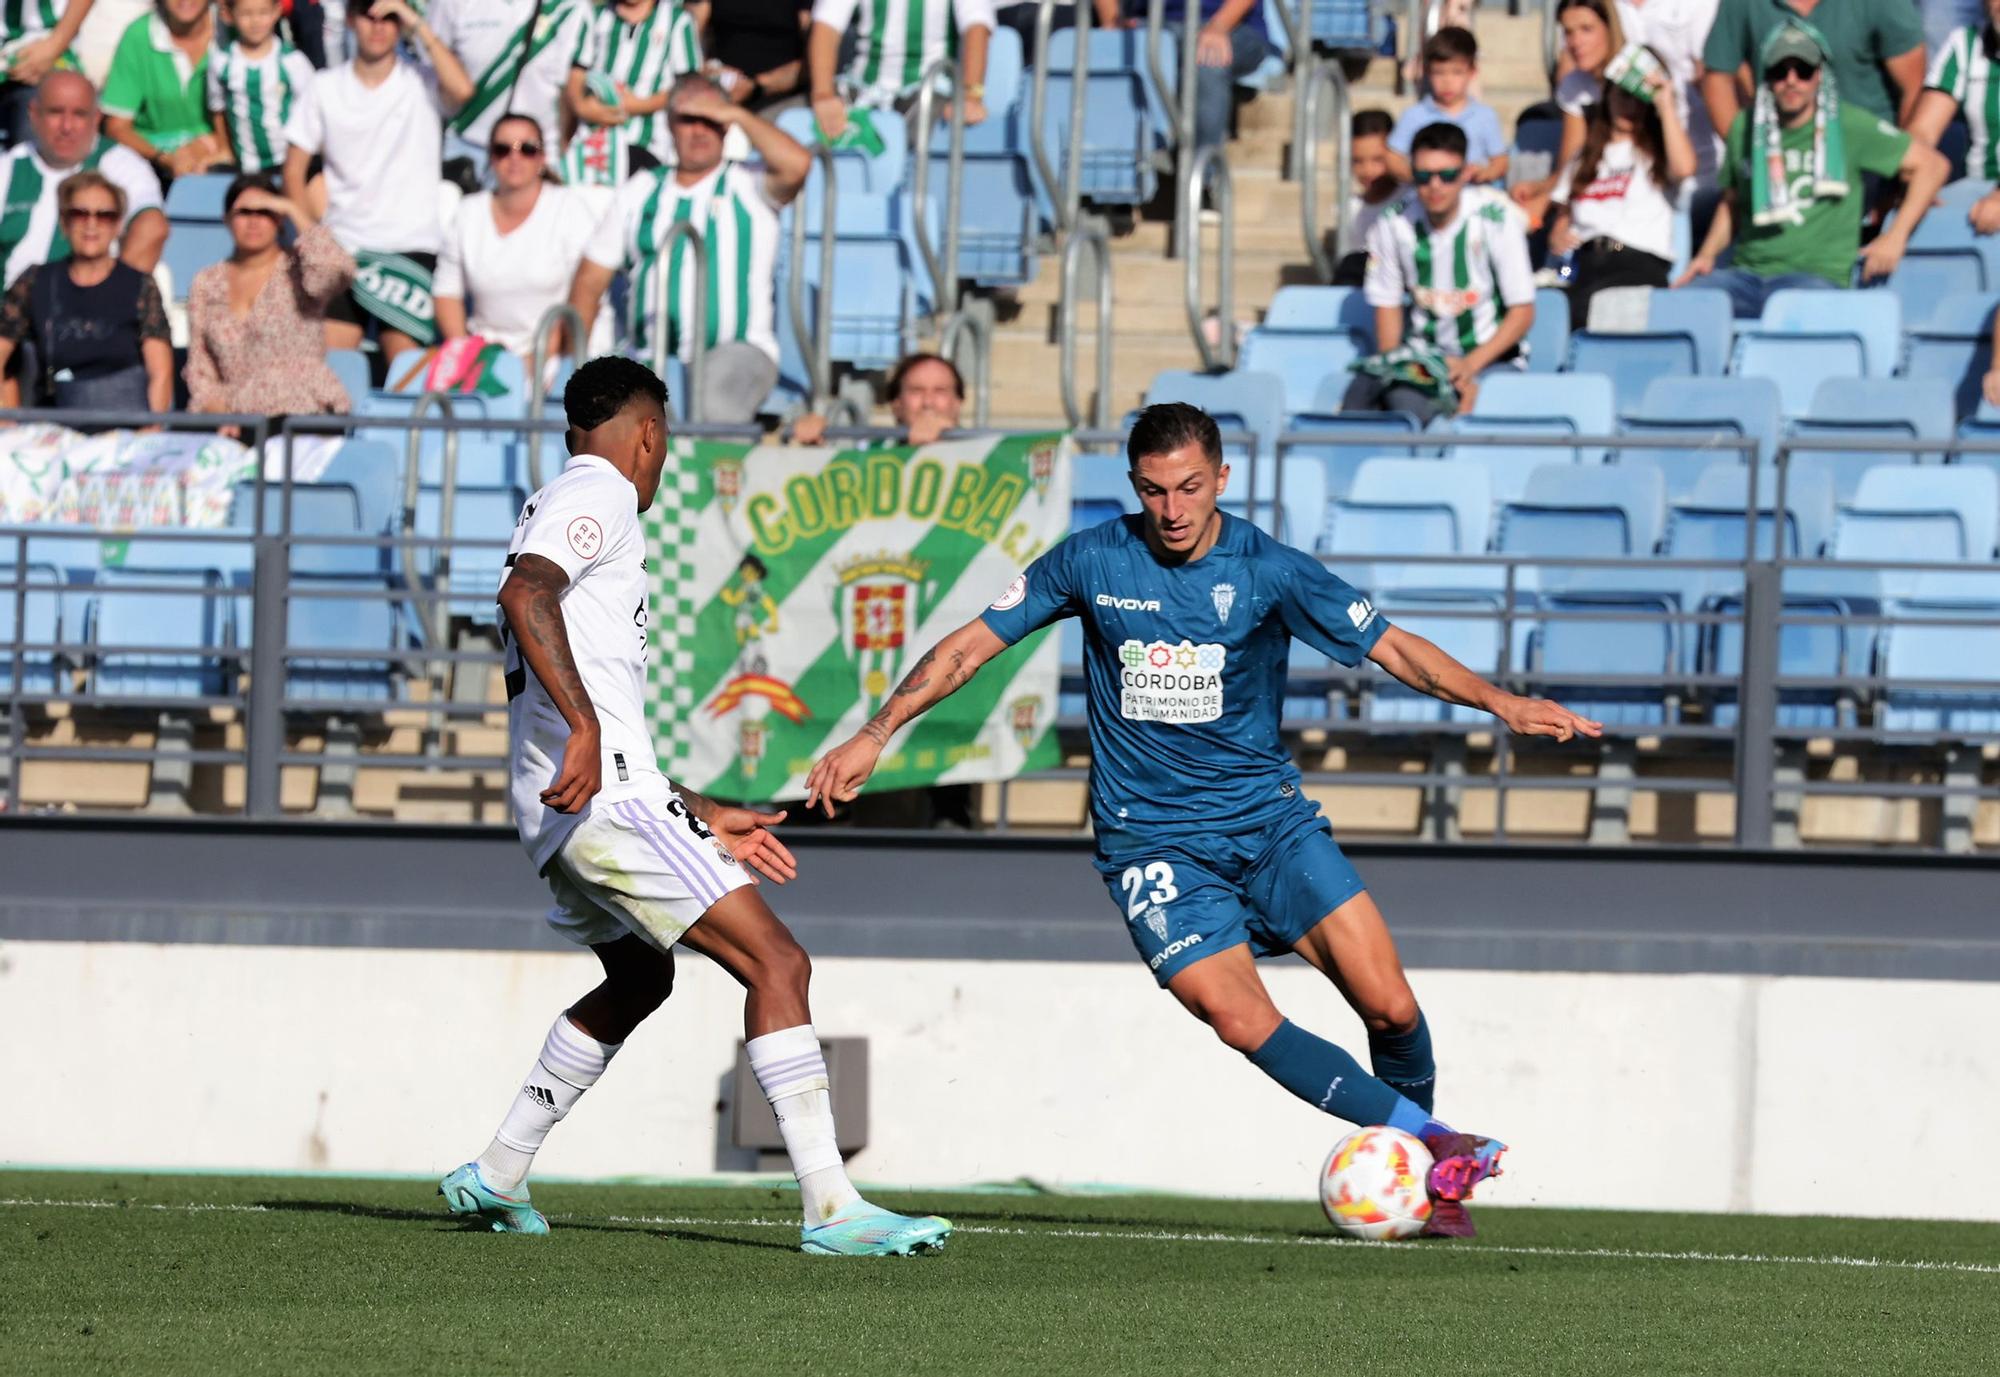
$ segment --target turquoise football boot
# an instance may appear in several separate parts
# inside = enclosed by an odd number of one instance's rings
[[[940,1251],[952,1230],[951,1222],[936,1216],[914,1217],[900,1215],[858,1198],[822,1225],[801,1227],[801,1250],[809,1254],[839,1256],[911,1256]]]
[[[532,1207],[525,1184],[512,1196],[495,1191],[484,1182],[476,1162],[469,1162],[443,1178],[438,1189],[451,1213],[479,1217],[489,1222],[493,1231],[541,1236],[549,1234],[549,1225],[545,1217]]]

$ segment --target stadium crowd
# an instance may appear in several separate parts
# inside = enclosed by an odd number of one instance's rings
[[[813,135],[837,146],[875,136],[857,110],[910,108],[922,70],[938,55],[956,55],[965,119],[983,121],[987,54],[997,28],[1032,31],[1036,6],[973,0],[347,0],[156,0],[123,29],[99,90],[80,72],[72,44],[96,0],[31,0],[0,12],[0,113],[16,140],[4,157],[0,346],[21,404],[186,406],[201,411],[334,411],[349,401],[313,352],[371,344],[375,382],[410,373],[401,355],[469,339],[526,355],[549,307],[574,306],[594,347],[705,349],[704,415],[744,422],[762,412],[779,369],[775,300],[780,211],[803,190],[811,152],[773,120],[785,108],[809,106]],[[1749,316],[1779,287],[1838,288],[1889,274],[1950,171],[1937,147],[1955,119],[1969,128],[1971,175],[2000,175],[1992,69],[2000,44],[2000,0],[1561,0],[1560,149],[1545,177],[1510,168],[1511,135],[1480,97],[1475,7],[1449,3],[1421,51],[1419,99],[1398,118],[1370,109],[1353,116],[1355,186],[1346,212],[1365,247],[1339,266],[1376,309],[1384,366],[1356,379],[1346,404],[1430,411],[1402,364],[1433,350],[1463,400],[1484,368],[1522,363],[1537,278],[1567,285],[1579,324],[1603,287],[1669,284],[1676,213],[1691,209],[1698,233],[1680,282],[1719,286]],[[177,177],[235,173],[225,198],[230,256],[167,290],[188,304],[187,354],[177,377],[160,365],[165,194]],[[1197,143],[1226,139],[1235,85],[1272,52],[1261,0],[1201,0]],[[684,220],[704,227],[711,306],[696,312],[692,266],[672,228]],[[1098,25],[1136,26],[1137,0],[1091,0]],[[2000,232],[2000,192],[1970,212],[1980,233]]]

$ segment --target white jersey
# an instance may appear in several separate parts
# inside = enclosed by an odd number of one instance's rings
[[[571,580],[560,601],[565,631],[581,682],[600,724],[603,791],[582,814],[563,814],[544,806],[539,797],[559,771],[571,731],[544,687],[527,665],[502,617],[511,746],[511,795],[521,840],[540,869],[591,809],[662,783],[643,710],[648,652],[645,555],[634,484],[602,457],[576,454],[557,477],[528,499],[512,535],[502,585],[521,556],[533,554],[555,563]]]
[[[1370,231],[1364,293],[1369,305],[1380,308],[1409,307],[1409,340],[1431,345],[1447,356],[1467,355],[1493,337],[1507,308],[1534,303],[1535,292],[1524,213],[1500,192],[1483,186],[1464,189],[1457,215],[1448,226],[1434,227],[1412,191],[1389,205]]]
[[[28,268],[68,254],[68,241],[58,220],[57,193],[60,182],[77,171],[94,169],[125,191],[127,227],[142,212],[162,210],[162,196],[158,177],[143,157],[123,146],[101,137],[91,153],[78,165],[58,170],[46,162],[31,138],[0,154],[0,237],[1,289],[10,285]]]
[[[624,86],[635,96],[648,97],[670,90],[677,76],[700,69],[701,57],[694,19],[685,9],[670,0],[656,0],[651,13],[635,24],[620,19],[615,4],[606,4],[582,30],[573,65]],[[664,158],[671,144],[666,113],[661,111],[628,119],[623,127],[631,144]]]
[[[940,56],[957,57],[962,35],[976,27],[994,28],[996,21],[993,0],[867,0],[815,0],[811,20],[842,34],[859,13],[856,53],[846,76],[860,104],[885,105],[915,89],[925,69]]]
[[[775,268],[780,237],[778,207],[769,199],[763,165],[724,162],[692,185],[680,186],[671,168],[653,168],[628,180],[584,249],[584,256],[598,266],[631,273],[629,336],[637,349],[650,349],[657,336],[662,244],[676,221],[693,221],[704,233],[710,309],[699,312],[707,347],[727,341],[747,342],[777,361],[778,345],[775,330]],[[686,325],[696,317],[693,245],[684,236],[676,241],[667,264],[669,345],[679,358],[690,358],[696,334]]]
[[[308,58],[288,45],[274,42],[270,51],[255,59],[243,53],[239,43],[232,41],[226,46],[218,45],[210,51],[206,81],[206,107],[211,114],[223,114],[233,153],[243,173],[282,169],[286,159],[285,129],[297,99],[314,78],[315,71]]]
[[[0,43],[26,37],[39,38],[53,31],[64,16],[68,8],[68,0],[0,0]]]
[[[569,288],[585,245],[597,227],[612,193],[601,188],[542,185],[527,220],[503,236],[493,218],[493,192],[480,192],[464,199],[446,236],[431,287],[435,297],[468,300],[470,331],[526,356],[532,349],[534,332],[548,308],[567,301]],[[601,340],[593,330],[592,354],[612,352],[609,313],[600,313]]]
[[[590,0],[431,0],[425,18],[442,43],[458,57],[474,84],[473,94],[448,122],[450,128],[483,149],[489,144],[492,128],[503,113],[527,114],[540,124],[543,142],[552,149],[560,136],[559,113],[562,93],[580,42],[594,15]]]
[[[1970,136],[1965,165],[1968,177],[1991,181],[2000,179],[2000,83],[1994,80],[1994,60],[1988,53],[1983,37],[1984,25],[1956,29],[1937,52],[1927,77],[1926,87],[1944,92],[1958,103]]]
[[[441,243],[440,206],[442,127],[436,91],[419,69],[399,59],[387,79],[371,89],[357,78],[352,62],[317,73],[296,103],[285,131],[288,143],[310,154],[323,154],[328,204],[324,224],[349,253],[437,253]]]

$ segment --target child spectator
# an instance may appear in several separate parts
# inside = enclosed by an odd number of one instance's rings
[[[1472,98],[1470,89],[1477,75],[1477,40],[1468,29],[1446,26],[1431,37],[1423,48],[1425,95],[1399,118],[1388,138],[1389,168],[1399,182],[1411,178],[1410,153],[1415,134],[1432,124],[1449,122],[1467,133],[1469,180],[1477,185],[1505,180],[1509,160],[1508,145],[1494,109]]]
[[[1401,183],[1390,170],[1388,141],[1394,122],[1385,110],[1372,109],[1356,112],[1351,119],[1351,168],[1353,183],[1345,211],[1347,225],[1351,228],[1346,241],[1356,247],[1336,264],[1334,285],[1362,286],[1366,261],[1365,241],[1376,220],[1401,189]]]
[[[223,12],[236,37],[212,51],[208,62],[206,99],[216,136],[227,144],[238,167],[246,173],[283,169],[287,146],[284,129],[295,100],[312,78],[315,70],[305,56],[277,37],[280,0],[237,0]]]

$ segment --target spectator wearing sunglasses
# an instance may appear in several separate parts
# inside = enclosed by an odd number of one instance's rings
[[[495,189],[466,197],[446,235],[435,280],[437,319],[444,339],[477,335],[527,357],[532,353],[534,331],[548,309],[565,301],[585,246],[612,196],[602,188],[562,186],[550,178],[547,146],[539,123],[526,113],[510,112],[494,124],[487,157]],[[609,352],[608,330],[596,341],[594,352]]]
[[[1695,283],[1728,291],[1738,318],[1758,318],[1771,294],[1782,288],[1844,288],[1850,285],[1858,258],[1864,281],[1886,278],[1900,262],[1910,237],[1949,175],[1949,162],[1934,149],[1841,96],[1827,38],[1802,20],[1792,19],[1770,32],[1760,56],[1763,81],[1750,109],[1739,113],[1728,133],[1719,183],[1724,193],[1704,243],[1677,285]],[[1864,250],[1861,246],[1865,173],[1904,179],[1900,212]],[[1717,269],[1717,258],[1734,242],[1733,266]]]
[[[151,277],[115,260],[113,252],[127,210],[125,192],[100,172],[83,171],[66,178],[57,189],[58,209],[68,241],[68,256],[28,270],[15,281],[0,304],[0,368],[4,370],[24,343],[34,355],[0,391],[4,404],[123,411],[168,411],[173,403],[173,361],[169,327],[161,295]]]
[[[1436,123],[1416,133],[1411,145],[1412,189],[1383,212],[1369,232],[1364,294],[1375,313],[1378,348],[1385,356],[1413,343],[1442,356],[1459,411],[1472,408],[1481,372],[1495,365],[1527,363],[1524,342],[1534,320],[1535,287],[1530,263],[1525,213],[1496,188],[1470,185],[1467,133],[1456,124]],[[1358,372],[1343,401],[1343,410],[1402,410],[1425,422],[1448,407],[1426,392],[1387,377]]]
[[[778,213],[802,190],[812,162],[807,149],[772,123],[728,100],[718,82],[697,72],[677,79],[668,108],[676,164],[633,175],[590,237],[569,294],[589,330],[607,289],[620,268],[629,273],[630,344],[647,357],[663,350],[688,361],[697,347],[705,351],[702,393],[690,410],[693,419],[737,423],[754,418],[777,378],[778,348],[775,326],[775,269],[779,237]],[[692,244],[678,245],[664,265],[660,258],[668,231],[682,220],[697,226],[704,238],[708,300],[696,300]],[[741,130],[754,152],[748,161],[724,161],[724,138],[733,129]]]
[[[188,303],[190,334],[186,376],[190,411],[274,415],[348,412],[351,404],[345,388],[325,362],[325,320],[328,301],[346,291],[356,271],[356,263],[324,224],[309,225],[290,249],[280,243],[282,227],[302,221],[294,205],[281,194],[276,173],[238,175],[225,192],[225,212],[234,247],[229,258],[195,274]]]

